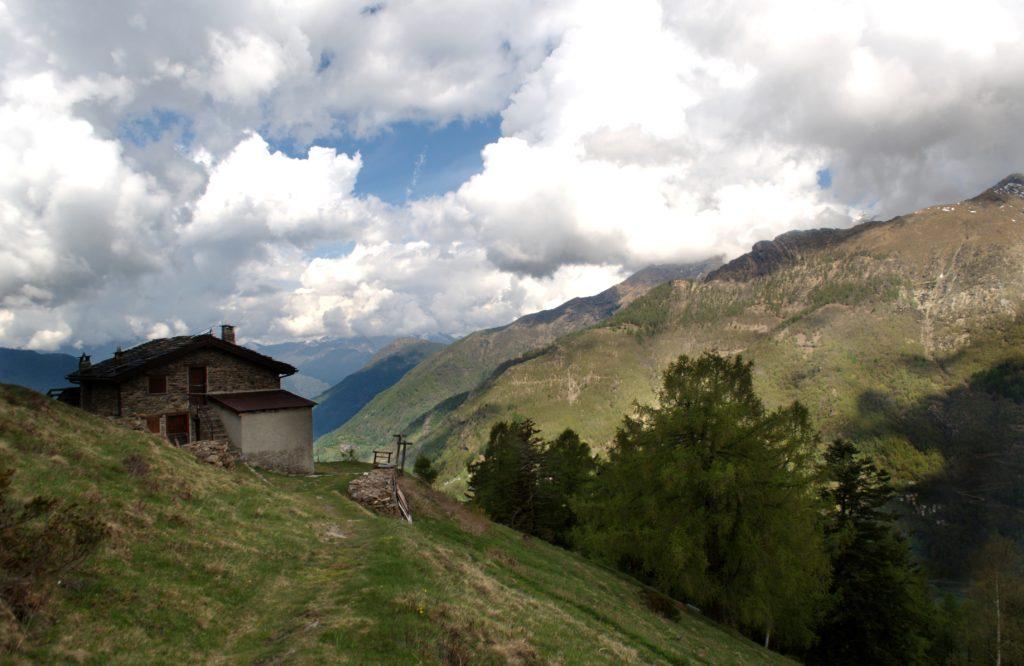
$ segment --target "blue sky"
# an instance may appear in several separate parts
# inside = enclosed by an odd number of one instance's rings
[[[409,200],[442,194],[456,189],[471,176],[482,170],[481,150],[501,136],[501,117],[496,114],[486,118],[470,122],[454,121],[442,126],[432,122],[399,122],[382,129],[371,137],[358,139],[350,135],[317,139],[307,146],[290,140],[268,141],[272,150],[279,150],[294,158],[304,158],[311,145],[327,146],[349,155],[360,152],[363,165],[356,182],[355,194],[362,196],[372,194],[389,203],[401,204]],[[119,132],[121,138],[141,147],[158,140],[169,131],[178,133],[177,140],[187,146],[193,139],[190,119],[169,109],[156,108],[148,115],[134,116],[122,122]]]
[[[335,148],[339,153],[361,153],[363,165],[356,180],[355,193],[360,196],[372,194],[389,203],[400,204],[408,200],[441,194],[456,189],[471,176],[482,169],[481,149],[500,138],[501,116],[495,115],[473,122],[454,121],[443,126],[421,122],[400,122],[383,129],[371,138],[359,139],[347,136],[314,140],[311,144]],[[304,158],[309,146],[287,142],[270,142],[271,148],[296,158]]]
[[[445,2],[196,2],[189,10],[149,0],[61,5],[23,0],[0,21],[0,166],[10,166],[0,188],[0,344],[41,350],[203,329],[223,319],[238,324],[245,337],[266,342],[386,334],[468,333],[582,295],[596,293],[645,265],[741,254],[754,243],[796,228],[847,225],[866,216],[885,217],[973,195],[1020,168],[1024,136],[1019,130],[1024,87],[1024,14],[1019,0],[930,4],[927,21],[898,3],[820,0],[812,17],[800,3],[731,2],[712,22],[703,4],[661,0],[613,3],[453,0]],[[349,158],[308,157],[311,144],[362,157],[358,173]]]
[[[176,141],[187,146],[191,144],[194,138],[191,121],[187,116],[170,109],[158,107],[153,107],[148,114],[130,116],[121,122],[118,129],[119,138],[141,148],[153,142],[158,141],[168,132],[173,132],[177,133]]]

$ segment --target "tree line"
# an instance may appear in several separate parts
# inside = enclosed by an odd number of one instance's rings
[[[599,460],[572,429],[546,441],[531,420],[523,418],[494,424],[481,459],[469,465],[469,495],[492,519],[617,568],[675,600],[697,606],[705,614],[774,649],[819,664],[1024,663],[1024,558],[1014,542],[996,539],[980,552],[974,580],[963,600],[940,595],[930,587],[890,509],[895,493],[887,475],[849,441],[837,440],[824,449],[804,407],[798,403],[769,411],[754,391],[750,362],[706,352],[698,358],[681,357],[666,369],[656,406],[637,406],[635,413],[624,417],[606,457]]]

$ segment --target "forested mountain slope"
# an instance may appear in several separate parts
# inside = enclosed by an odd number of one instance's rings
[[[970,545],[993,530],[1024,537],[1021,434],[1024,416],[1024,176],[1014,175],[973,199],[955,204],[935,206],[885,222],[871,222],[849,230],[793,232],[762,244],[702,280],[681,280],[656,288],[601,324],[558,340],[545,352],[503,369],[449,413],[422,422],[410,435],[442,461],[444,487],[457,496],[465,484],[466,464],[477,457],[492,422],[515,415],[529,415],[551,436],[566,426],[575,429],[598,450],[606,446],[634,401],[653,402],[661,371],[675,357],[709,350],[743,354],[755,362],[757,389],[772,406],[802,400],[825,435],[854,437],[905,485],[909,516],[923,547],[941,575],[960,575]]]
[[[525,316],[506,326],[476,332],[454,343],[417,366],[393,386],[379,395],[339,429],[321,438],[317,444],[320,456],[327,460],[337,455],[339,445],[356,447],[365,453],[368,449],[387,445],[391,434],[405,431],[415,421],[435,412],[443,413],[457,404],[501,365],[521,356],[533,353],[563,335],[586,328],[607,318],[655,286],[674,279],[700,277],[721,264],[717,259],[695,264],[652,266],[637,273],[621,283],[593,296],[573,299],[556,308]]]
[[[317,404],[313,411],[314,437],[318,437],[331,431],[342,425],[377,395],[391,386],[420,362],[444,348],[444,344],[413,338],[400,338],[379,351],[374,356],[364,367],[346,377],[316,398]]]

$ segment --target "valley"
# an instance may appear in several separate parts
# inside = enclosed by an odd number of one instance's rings
[[[428,454],[437,457],[442,470],[439,486],[458,498],[466,487],[466,465],[478,456],[492,422],[527,415],[547,434],[571,427],[600,452],[634,403],[651,404],[664,367],[680,354],[696,355],[706,349],[753,359],[757,390],[771,406],[798,400],[805,404],[826,439],[843,435],[857,441],[907,489],[907,517],[940,577],[959,577],[972,540],[997,525],[1012,533],[1024,534],[1016,510],[1022,457],[1016,433],[1024,423],[1020,400],[1002,389],[981,390],[977,377],[1019,356],[1024,336],[1024,199],[1018,194],[1022,177],[1013,175],[976,198],[842,231],[793,232],[768,242],[702,278],[673,280],[655,287],[605,319],[565,335],[497,368],[470,390],[409,419],[414,403],[381,421],[375,415],[403,383],[386,392],[350,422],[365,430],[344,428],[320,441],[386,442],[353,434],[401,427]],[[413,370],[408,377],[440,377],[429,362]]]

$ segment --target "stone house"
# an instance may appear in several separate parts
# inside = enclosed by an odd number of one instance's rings
[[[125,425],[158,434],[179,445],[198,440],[226,440],[243,459],[265,467],[293,473],[312,473],[312,402],[280,388],[280,378],[294,374],[297,368],[236,344],[234,326],[224,325],[219,338],[211,334],[156,339],[126,350],[118,350],[112,358],[93,365],[85,354],[79,359],[79,369],[67,376],[69,381],[78,385],[77,403],[82,409],[118,420]]]

